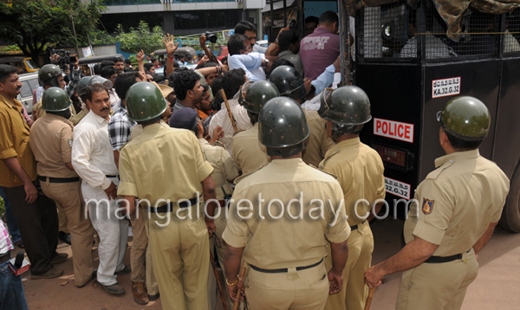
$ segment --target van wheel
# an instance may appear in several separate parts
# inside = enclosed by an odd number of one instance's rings
[[[506,201],[499,224],[502,227],[506,229],[516,233],[520,232],[520,163],[516,168],[510,182],[510,190],[508,195]]]

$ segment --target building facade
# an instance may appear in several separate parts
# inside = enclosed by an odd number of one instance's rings
[[[244,0],[240,1],[228,0],[105,0],[104,4],[108,8],[101,17],[101,22],[108,32],[113,33],[119,23],[127,30],[131,27],[137,27],[140,20],[146,21],[150,27],[161,26],[166,33],[178,35],[190,34],[231,29],[241,20],[247,20],[255,24],[261,33],[261,11],[265,6],[265,0]],[[263,34],[258,33],[258,38]]]

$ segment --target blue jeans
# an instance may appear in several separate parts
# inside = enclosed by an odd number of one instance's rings
[[[28,308],[24,293],[24,289],[22,283],[22,279],[21,275],[15,276],[8,267],[9,261],[0,264],[0,310],[28,310]]]
[[[21,237],[20,233],[14,213],[13,213],[11,204],[6,195],[2,187],[0,187],[0,195],[3,199],[5,203],[4,205],[5,207],[6,223],[8,227],[9,233],[11,234],[12,242],[15,244],[20,241],[21,241]]]

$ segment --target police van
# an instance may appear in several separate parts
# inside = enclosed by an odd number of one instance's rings
[[[520,8],[514,9],[519,5],[509,0],[497,1],[383,0],[342,0],[334,2],[340,17],[340,42],[347,43],[352,35],[354,48],[346,44],[340,46],[341,52],[347,56],[342,62],[342,84],[352,83],[362,88],[370,98],[373,120],[366,124],[360,139],[378,151],[385,165],[385,182],[390,213],[396,211],[403,217],[419,183],[434,169],[434,159],[445,155],[439,143],[439,124],[435,116],[448,101],[458,96],[473,96],[485,103],[491,114],[491,126],[487,137],[479,149],[481,155],[497,163],[510,179],[510,190],[500,223],[502,227],[514,232],[520,232],[520,121],[516,120],[520,113]],[[297,20],[302,21],[310,15],[319,16],[316,8],[324,10],[332,1],[320,1],[318,7],[314,1],[296,1]],[[299,32],[304,34],[304,23],[299,21]],[[350,59],[354,60],[351,73],[347,68],[351,67]],[[276,15],[270,11],[271,20]]]
[[[486,104],[492,116],[489,133],[480,148],[481,155],[497,163],[511,180],[511,187],[500,223],[502,227],[520,233],[520,214],[519,210],[520,188],[520,123],[516,119],[520,112],[520,43],[520,8],[500,14],[492,7],[480,7],[477,0],[460,15],[459,23],[446,23],[456,15],[444,10],[441,1],[423,0],[419,1],[397,1],[378,6],[364,7],[355,12],[355,67],[354,83],[366,91],[370,99],[373,121],[365,126],[360,139],[378,151],[385,165],[385,182],[389,205],[393,206],[400,199],[411,200],[417,186],[434,168],[434,160],[445,154],[439,144],[439,124],[435,116],[450,99],[464,95],[476,97]]]

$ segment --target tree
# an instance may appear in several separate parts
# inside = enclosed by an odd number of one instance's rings
[[[76,0],[9,0],[0,2],[0,36],[16,43],[25,55],[32,58],[36,63],[39,63],[39,55],[46,47],[47,43],[66,44],[74,44],[75,40],[73,35],[72,22],[73,20],[78,39],[78,43],[86,43],[88,33],[94,29],[101,14],[105,8],[102,4],[103,0],[92,0],[88,1]]]

